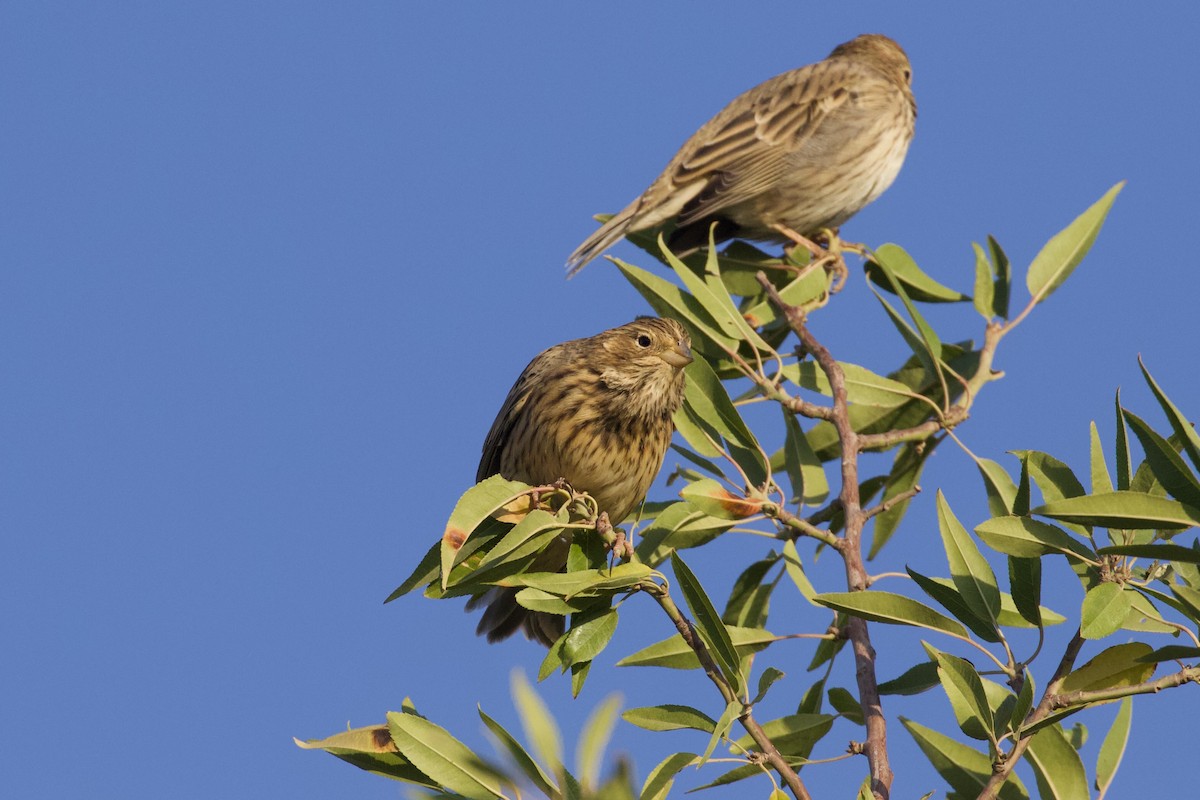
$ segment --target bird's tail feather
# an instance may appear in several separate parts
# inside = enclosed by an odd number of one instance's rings
[[[624,237],[633,223],[640,205],[640,198],[606,222],[585,240],[571,255],[566,264],[568,277],[572,277],[591,261]]]

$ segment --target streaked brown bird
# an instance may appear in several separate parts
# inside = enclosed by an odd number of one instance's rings
[[[887,189],[898,175],[914,132],[916,105],[911,89],[911,66],[903,49],[888,36],[867,33],[836,47],[825,60],[781,74],[739,96],[689,138],[655,181],[637,199],[586,239],[566,263],[572,275],[627,234],[676,222],[667,246],[681,254],[708,244],[710,226],[716,222],[716,241],[736,238],[810,245],[805,238],[826,229],[834,230]]]
[[[479,482],[494,474],[539,486],[563,479],[576,491],[587,491],[614,523],[619,523],[638,507],[661,467],[674,429],[673,416],[683,403],[684,367],[692,361],[689,333],[675,319],[644,317],[593,336],[565,342],[543,351],[529,363],[510,390],[486,438],[476,478]],[[522,628],[528,637],[549,646],[564,632],[563,616],[532,612],[516,604],[516,589],[496,588],[470,601],[468,609],[484,604],[488,605],[476,631],[494,643]],[[538,555],[530,571],[549,572],[565,569],[570,540],[560,537]]]

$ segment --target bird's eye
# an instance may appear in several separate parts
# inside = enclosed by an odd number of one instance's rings
[[[903,74],[905,81],[911,83],[911,72],[908,68],[903,71]]]
[[[652,343],[651,337],[648,335],[643,333],[636,336],[636,341],[639,347],[644,348],[650,347]]]

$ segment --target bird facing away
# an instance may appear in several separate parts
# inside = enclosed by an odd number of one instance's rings
[[[564,479],[576,491],[587,491],[616,525],[638,507],[661,467],[674,429],[672,418],[683,402],[684,367],[692,361],[689,334],[673,319],[645,317],[590,337],[564,342],[542,352],[529,363],[510,390],[484,442],[477,482],[496,474],[536,486]],[[532,612],[516,604],[516,589],[496,588],[472,600],[466,608],[488,605],[476,631],[494,643],[523,628],[527,636],[549,646],[564,632],[563,616]],[[553,572],[565,569],[570,539],[559,537],[538,555],[530,571]]]
[[[566,265],[572,275],[628,233],[651,229],[673,220],[676,226],[667,243],[671,250],[682,254],[708,244],[710,226],[716,222],[715,241],[737,237],[768,242],[801,241],[799,236],[835,229],[889,188],[902,166],[914,130],[916,107],[911,88],[911,65],[901,46],[882,34],[864,34],[835,48],[825,60],[778,75],[737,97],[690,137],[643,194],[586,239],[571,255]]]

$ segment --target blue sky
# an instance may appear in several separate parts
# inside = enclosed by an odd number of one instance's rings
[[[412,598],[380,605],[439,533],[456,498],[472,481],[483,437],[513,378],[540,348],[626,322],[647,308],[611,265],[599,261],[567,283],[561,265],[601,212],[616,212],[645,187],[689,134],[736,94],[775,74],[822,58],[838,43],[868,30],[891,34],[910,52],[919,111],[915,141],[896,185],[842,230],[850,240],[901,243],[939,281],[971,291],[971,241],[995,234],[1021,271],[1044,241],[1120,179],[1128,181],[1092,254],[1072,279],[1004,343],[997,365],[1008,377],[990,386],[959,433],[975,453],[1015,464],[1006,449],[1043,448],[1087,474],[1088,421],[1112,440],[1114,390],[1140,415],[1161,422],[1136,368],[1139,353],[1178,405],[1200,417],[1194,305],[1199,280],[1188,251],[1199,217],[1197,9],[1176,3],[1134,13],[1123,3],[913,7],[868,1],[849,8],[791,3],[359,4],[208,3],[6,4],[0,11],[0,476],[2,695],[0,784],[11,797],[398,796],[398,787],[290,742],[379,721],[407,695],[429,716],[485,748],[474,704],[510,724],[509,671],[535,672],[543,652],[524,641],[486,646],[459,605]],[[615,657],[671,632],[649,603],[628,602],[614,643],[576,703],[561,679],[540,685],[569,732],[608,691],[621,690],[627,706],[713,700],[699,676],[609,669]],[[1150,785],[1163,797],[1195,789],[1186,722],[1200,706],[1191,687],[1136,704],[1134,734],[1113,797]],[[943,574],[931,489],[941,487],[968,527],[986,515],[982,489],[968,459],[947,443],[932,461],[907,523],[877,567]],[[885,370],[901,347],[855,269],[847,289],[814,320],[814,330],[840,357]],[[732,538],[692,565],[717,599],[726,597],[735,562],[759,557],[761,541]],[[942,787],[898,725],[890,728],[899,798]],[[640,778],[666,753],[703,744],[621,728],[615,747],[633,754]],[[966,305],[931,314],[946,340],[980,336],[978,316]],[[934,692],[887,707],[934,725],[948,724],[944,697]],[[861,772],[834,767],[804,773],[812,790],[847,797]],[[764,661],[795,673],[772,694],[800,692],[810,648],[797,644]],[[922,657],[914,636],[875,632],[900,667]],[[1075,615],[1079,587],[1061,566],[1047,575],[1066,586],[1047,602]],[[1091,714],[1090,765],[1111,709]],[[832,756],[857,732],[845,726],[822,746]],[[795,629],[824,624],[796,610]],[[626,244],[613,253],[646,263]]]

